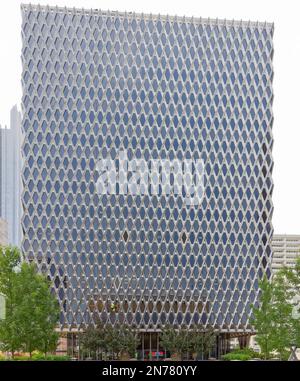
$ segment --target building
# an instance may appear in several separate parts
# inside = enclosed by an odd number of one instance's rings
[[[0,216],[7,221],[8,231],[8,243],[15,246],[21,247],[22,234],[21,231],[21,220],[22,212],[21,197],[22,187],[21,174],[22,166],[21,147],[22,143],[21,120],[21,114],[18,110],[16,105],[11,109],[10,116],[10,127],[0,129]]]
[[[300,235],[274,235],[272,241],[272,251],[273,255],[272,262],[272,271],[274,275],[278,270],[284,266],[294,266],[296,258],[300,256]]]
[[[144,357],[152,350],[160,350],[159,331],[165,324],[213,326],[221,332],[216,350],[221,353],[229,336],[251,334],[253,329],[249,323],[252,303],[258,303],[258,282],[265,273],[270,277],[272,224],[272,133],[273,25],[268,23],[199,19],[22,5],[23,110],[24,146],[23,194],[24,214],[22,223],[24,234],[22,247],[28,261],[35,261],[52,282],[61,306],[60,329],[73,333],[99,321],[105,324],[127,323],[136,327],[143,333],[139,349]],[[175,162],[187,172],[183,186],[173,172]],[[152,160],[158,162],[151,185],[145,182]],[[189,202],[196,193],[198,202]],[[195,194],[187,187],[193,183]],[[170,180],[169,189],[162,181]]]
[[[1,218],[0,219],[0,246],[6,246],[8,242],[8,241],[7,222]],[[5,298],[0,292],[0,320],[5,318]]]
[[[296,264],[296,259],[300,257],[300,235],[274,235],[272,241],[272,275],[275,275],[283,266],[292,267]],[[300,309],[300,295],[296,294],[293,299],[295,306],[293,313],[294,318],[299,319],[300,317],[299,311]]]
[[[1,218],[0,219],[0,246],[3,246],[7,245],[8,241],[7,223],[6,221]]]

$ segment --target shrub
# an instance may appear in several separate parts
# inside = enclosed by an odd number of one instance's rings
[[[231,361],[236,360],[243,361],[247,361],[251,359],[251,356],[243,353],[236,353],[232,352],[222,356],[222,359],[226,361]]]
[[[66,355],[51,355],[46,357],[46,361],[69,361],[70,359],[70,357]]]
[[[30,360],[30,357],[28,356],[22,355],[18,355],[20,356],[15,356],[15,358],[10,360],[19,361],[25,361]]]
[[[45,358],[44,354],[40,353],[32,355],[32,360],[35,361],[66,361],[70,360],[70,357],[65,355],[47,355]]]
[[[46,358],[43,354],[39,353],[35,353],[37,354],[33,354],[31,358],[29,356],[25,355],[23,355],[15,356],[14,360],[11,358],[0,358],[0,361],[46,361],[69,361],[70,359],[70,357],[65,355],[47,355]]]
[[[262,358],[261,354],[254,351],[253,349],[249,348],[245,348],[243,349],[235,349],[229,353],[226,353],[228,354],[222,356],[222,359],[225,360],[230,361],[234,360],[247,361],[254,358]]]

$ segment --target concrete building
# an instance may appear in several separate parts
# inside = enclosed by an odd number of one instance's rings
[[[23,192],[24,215],[22,223],[24,234],[22,248],[28,261],[34,261],[51,280],[61,306],[60,329],[75,332],[100,321],[104,324],[124,323],[138,327],[142,334],[139,350],[143,358],[153,351],[160,352],[159,333],[164,325],[171,324],[175,327],[194,325],[213,326],[220,331],[216,351],[220,354],[224,349],[224,341],[229,335],[251,334],[250,318],[251,304],[258,301],[258,283],[264,274],[271,275],[272,199],[272,131],[273,25],[265,23],[187,18],[22,5],[23,110],[24,147]],[[180,185],[178,172],[165,176],[165,164],[168,160],[183,171],[190,162],[190,173]],[[198,190],[198,167],[202,168],[204,176],[200,191],[202,203],[191,203],[190,199]],[[152,184],[144,183],[145,173],[149,174],[152,161],[159,162]],[[169,194],[161,183],[164,176],[170,180]],[[184,188],[191,183],[197,191],[190,193]],[[129,185],[123,186],[124,172]],[[110,174],[118,185],[112,186]]]
[[[6,246],[8,243],[8,235],[7,226],[7,222],[1,218],[0,219],[0,245]]]
[[[294,266],[296,258],[300,256],[300,235],[274,235],[272,241],[272,251],[273,255],[272,260],[272,271],[274,275],[278,270],[284,266]]]
[[[0,246],[6,246],[8,242],[8,238],[7,225],[6,221],[1,218],[0,219]],[[0,292],[0,320],[5,318],[5,298]]]
[[[272,241],[272,251],[273,255],[272,260],[272,275],[273,275],[284,266],[291,267],[295,266],[296,259],[300,257],[300,235],[290,235],[274,235]],[[293,313],[294,317],[298,319],[300,318],[299,309],[300,311],[300,295],[295,295],[293,301],[295,302],[296,306]]]
[[[16,105],[11,109],[10,118],[10,127],[1,128],[0,131],[0,216],[7,221],[8,233],[8,243],[15,246],[21,247],[21,222],[22,212],[21,197],[22,187],[21,174],[22,166],[21,147],[22,143],[21,122],[21,114],[18,110]]]

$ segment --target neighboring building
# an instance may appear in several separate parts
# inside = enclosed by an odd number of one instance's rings
[[[0,129],[0,216],[7,221],[8,231],[8,243],[16,246],[21,247],[21,241],[22,237],[21,230],[21,224],[22,210],[21,199],[22,185],[21,176],[22,166],[21,147],[22,143],[21,120],[21,113],[17,110],[17,106],[14,106],[11,111],[10,116],[10,128],[4,128]]]
[[[265,273],[270,277],[272,224],[272,134],[273,24],[172,17],[22,5],[23,110],[24,146],[23,194],[24,214],[22,225],[24,232],[22,248],[28,260],[37,262],[40,270],[49,275],[61,306],[60,329],[75,332],[100,321],[106,324],[126,323],[138,327],[143,334],[140,349],[145,357],[152,350],[161,350],[158,333],[164,324],[213,326],[222,332],[218,340],[218,353],[222,352],[228,335],[243,335],[252,333],[250,318],[251,304],[258,302],[258,282]],[[148,164],[152,160],[204,161],[204,198],[200,205],[188,205],[184,188],[178,193],[165,194],[160,184],[156,195],[147,186],[141,194],[129,194],[119,185],[107,194],[97,187],[103,174],[99,160],[107,158],[109,165],[116,162],[121,174],[120,152],[127,152],[128,160],[141,159]],[[143,186],[141,178],[134,186]],[[158,178],[163,174],[160,166]]]
[[[0,219],[0,246],[6,246],[8,243],[8,238],[7,225],[6,221],[1,218]],[[5,297],[0,292],[0,320],[4,319],[5,317]]]
[[[253,349],[255,352],[260,353],[260,347],[256,341],[256,337],[257,336],[253,335],[244,340],[240,340],[242,339],[237,337],[231,339],[230,342],[230,350],[232,350],[240,348],[240,349],[243,348],[247,347]]]
[[[1,245],[6,246],[8,243],[8,235],[7,226],[7,222],[1,218],[0,219],[0,247]]]
[[[277,271],[284,266],[292,267],[296,264],[296,259],[300,257],[300,235],[274,235],[272,241],[272,275],[276,274]],[[294,295],[293,302],[295,303],[295,307],[293,313],[294,318],[300,319],[300,295]]]
[[[296,258],[300,256],[300,235],[274,235],[272,241],[272,271],[274,275],[278,270],[284,266],[294,266]]]

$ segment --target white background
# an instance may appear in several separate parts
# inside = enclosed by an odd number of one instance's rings
[[[165,0],[87,0],[74,0],[36,1],[32,0],[32,5],[36,3],[63,6],[92,8],[160,14],[201,17],[237,19],[274,22],[275,26],[274,43],[275,47],[274,66],[275,73],[274,84],[274,112],[275,120],[273,129],[275,141],[273,153],[275,162],[274,171],[274,179],[275,185],[273,199],[275,209],[273,221],[275,233],[300,234],[300,124],[299,120],[300,100],[300,0],[294,0]],[[1,2],[0,13],[0,125],[8,124],[9,118],[9,111],[14,104],[20,105],[21,99],[21,62],[20,58],[21,46],[21,21],[20,6],[21,0],[7,0]]]

